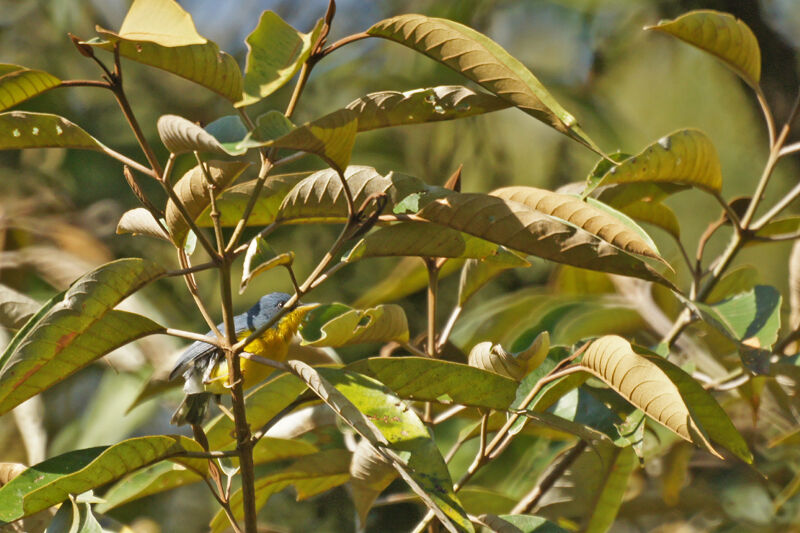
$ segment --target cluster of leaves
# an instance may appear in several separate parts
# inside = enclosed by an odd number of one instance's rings
[[[117,230],[166,241],[177,251],[178,269],[169,270],[148,259],[128,258],[110,262],[86,274],[39,309],[14,292],[2,293],[3,324],[17,331],[0,358],[0,416],[120,347],[149,334],[168,334],[196,340],[204,338],[116,308],[123,299],[158,279],[182,277],[229,361],[232,410],[194,429],[194,439],[175,435],[140,436],[110,446],[70,451],[24,470],[0,488],[0,524],[13,523],[66,501],[54,519],[86,531],[99,529],[94,515],[146,496],[204,480],[221,507],[210,523],[211,531],[255,531],[256,512],[276,493],[293,485],[300,500],[347,483],[362,523],[377,497],[398,477],[427,511],[417,530],[435,519],[448,531],[545,531],[569,527],[604,532],[613,523],[640,462],[668,454],[676,455],[668,489],[673,498],[688,473],[689,443],[719,459],[752,463],[754,454],[713,394],[746,398],[755,409],[769,400],[794,413],[795,358],[783,355],[796,339],[795,323],[779,341],[781,295],[777,289],[755,283],[752,269],[727,270],[743,246],[798,238],[798,217],[776,218],[800,193],[796,187],[758,219],[754,217],[776,162],[800,148],[785,144],[793,114],[779,132],[759,88],[760,52],[754,36],[742,22],[722,13],[701,10],[652,27],[715,55],[753,88],[763,106],[770,137],[770,157],[752,198],[727,202],[722,195],[722,171],[711,139],[691,128],[668,134],[636,154],[606,154],[522,63],[486,36],[456,22],[419,15],[403,15],[379,22],[362,33],[325,45],[336,5],[306,34],[266,11],[247,41],[249,52],[244,74],[233,59],[197,33],[190,16],[171,0],[135,0],[118,33],[99,28],[100,38],[74,42],[79,51],[104,69],[103,81],[67,80],[15,65],[0,65],[0,105],[3,111],[52,88],[89,85],[111,91],[142,146],[146,166],[120,154],[61,116],[21,111],[0,112],[0,149],[59,147],[100,151],[126,164],[123,175],[143,206],[123,214]],[[587,179],[556,192],[527,186],[507,186],[488,193],[462,192],[459,171],[441,188],[411,176],[349,164],[357,133],[374,129],[463,118],[513,106],[599,155]],[[405,274],[363,308],[329,302],[310,313],[300,332],[303,344],[329,348],[380,342],[393,355],[322,365],[291,357],[287,363],[270,362],[277,374],[244,393],[239,373],[243,347],[275,321],[243,340],[232,337],[231,264],[243,257],[242,292],[254,277],[285,268],[296,288],[284,311],[349,265],[373,257],[400,257]],[[479,87],[445,86],[369,94],[308,124],[297,126],[290,120],[313,66],[344,45],[366,38],[385,38],[442,63]],[[179,75],[226,98],[236,112],[202,127],[181,116],[163,115],[156,125],[170,156],[163,166],[142,134],[122,87],[121,57]],[[525,436],[551,443],[542,477],[524,496],[514,498],[469,482]],[[515,294],[470,309],[466,304],[487,282],[508,269],[529,267],[534,257],[560,263],[562,294]],[[295,224],[337,224],[342,231],[310,274],[300,283],[293,272],[294,250],[275,252],[268,240],[275,228]],[[677,218],[663,200],[690,187],[718,199],[723,215],[703,234],[694,262],[684,250]],[[319,446],[297,434],[288,439],[269,436],[270,427],[300,408],[332,412],[347,426],[345,439]],[[689,288],[679,288],[670,265],[639,222],[664,230],[683,252],[691,279]],[[426,287],[428,300],[427,332],[414,343],[403,308],[387,301]],[[195,271],[218,269],[225,331],[220,332],[198,295]],[[693,354],[679,367],[672,344],[694,322],[716,342],[709,353]],[[456,304],[443,328],[437,323],[438,278],[461,270]],[[251,119],[246,110],[298,76],[290,107]],[[671,330],[659,331],[643,310],[656,296],[678,302],[681,308]],[[281,175],[272,171],[307,154],[319,156],[327,169]],[[474,459],[454,484],[448,465],[462,446],[478,442]],[[712,233],[732,229],[730,245],[708,267],[705,246]],[[445,457],[438,446],[447,420],[458,420],[462,431]],[[168,199],[159,206],[136,180],[155,179]],[[614,282],[627,302],[596,289],[589,298],[579,288]],[[792,480],[776,501],[783,505],[800,487]],[[173,168],[193,158],[195,166],[173,181]],[[108,69],[95,53],[111,51],[115,66]],[[197,243],[210,260],[192,266]],[[254,465],[283,465],[258,478]],[[795,426],[771,444],[794,442]],[[634,337],[654,339],[650,350],[629,340]],[[86,494],[111,483],[101,500]]]

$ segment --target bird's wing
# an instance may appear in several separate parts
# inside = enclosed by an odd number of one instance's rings
[[[216,346],[200,341],[196,341],[188,347],[179,358],[169,376],[169,380],[172,380],[179,375],[185,372],[190,367],[192,363],[202,358],[211,354],[217,350]],[[207,335],[213,338],[213,334],[210,330]]]

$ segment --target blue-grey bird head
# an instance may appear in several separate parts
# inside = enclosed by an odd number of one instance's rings
[[[274,292],[261,297],[257,303],[247,311],[245,315],[246,321],[246,329],[253,331],[272,320],[290,298],[288,294],[280,292]]]

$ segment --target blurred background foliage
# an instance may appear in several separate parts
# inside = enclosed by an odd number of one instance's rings
[[[574,115],[604,150],[636,153],[651,142],[679,128],[701,128],[715,143],[722,163],[726,199],[751,192],[767,156],[767,137],[756,101],[743,83],[710,56],[662,35],[643,32],[642,27],[698,7],[728,11],[743,19],[755,32],[763,53],[763,87],[779,121],[786,116],[797,86],[797,52],[800,45],[800,6],[793,0],[403,0],[340,0],[329,43],[395,14],[417,12],[453,19],[485,33],[523,61]],[[138,237],[114,235],[120,214],[136,205],[117,162],[89,151],[29,150],[0,152],[0,283],[42,302],[93,266],[121,256],[145,256],[176,265],[168,245]],[[439,185],[460,165],[464,165],[462,190],[484,192],[503,185],[522,184],[552,189],[584,179],[597,159],[591,152],[514,109],[459,121],[368,132],[358,136],[352,162],[376,167],[381,172],[400,171]],[[66,450],[111,443],[133,435],[175,432],[167,421],[180,396],[178,391],[128,410],[150,377],[165,375],[182,343],[164,337],[147,339],[119,351],[0,420],[0,460],[33,463]],[[478,341],[509,342],[524,330],[542,326],[541,309],[567,314],[578,303],[585,304],[554,332],[554,342],[572,342],[585,335],[612,332],[636,336],[647,344],[656,339],[629,304],[585,294],[616,291],[605,275],[572,280],[572,273],[537,260],[532,268],[505,272],[470,303],[451,340],[464,351]],[[692,485],[681,479],[670,500],[656,481],[688,454],[677,446],[637,473],[615,531],[713,530],[721,515],[749,530],[773,530],[773,488],[749,469],[708,467]],[[95,24],[116,30],[129,6],[126,0],[0,0],[0,61],[46,70],[64,79],[97,78],[96,67],[74,51],[66,32],[91,39]],[[461,77],[430,60],[385,40],[358,41],[329,57],[315,69],[294,119],[299,124],[338,108],[369,92],[466,83]],[[167,156],[156,135],[155,123],[160,114],[173,113],[204,124],[232,112],[226,102],[205,90],[162,72],[129,62],[124,63],[125,84],[138,119],[162,159]],[[242,0],[235,2],[185,0],[180,3],[192,14],[199,32],[244,63],[244,41],[262,10],[270,9],[304,32],[324,13],[327,0]],[[110,95],[85,88],[52,91],[24,104],[25,109],[60,113],[120,152],[141,161],[135,141]],[[186,531],[203,531],[214,506],[205,488],[197,485],[130,504],[110,514],[140,531]],[[291,490],[275,496],[262,516],[279,531],[353,531],[354,511],[342,488],[307,502],[294,503]],[[532,435],[520,437],[499,464],[477,480],[519,498],[561,446]],[[125,304],[171,327],[204,331],[203,321],[181,284],[165,282],[140,293]],[[314,295],[314,300],[370,303],[379,297],[364,290],[381,282],[395,285],[397,259],[363,261],[347,268]],[[299,275],[307,273],[336,234],[316,227],[290,227],[279,230],[271,241],[277,251],[295,250]],[[681,221],[683,241],[691,250],[708,223],[720,215],[711,197],[686,191],[667,200]],[[762,282],[786,289],[788,244],[746,249],[736,262],[757,265]],[[403,504],[376,508],[370,516],[368,531],[408,531],[419,517],[417,507]],[[291,287],[283,271],[258,278],[235,306],[244,310],[261,293]],[[796,161],[782,161],[767,192],[767,206],[797,179]],[[418,293],[402,299],[415,334],[424,324],[424,298]],[[271,109],[284,109],[292,84],[251,109],[251,117]],[[671,264],[682,265],[672,242],[654,228],[652,235]],[[448,310],[456,298],[456,275],[442,283],[443,310]],[[204,299],[213,304],[218,298],[216,284],[205,274],[198,277]],[[451,466],[461,472],[475,451],[466,445]],[[341,353],[345,360],[375,354],[369,345]],[[709,246],[710,258],[723,248],[726,238],[718,233]],[[611,309],[618,311],[614,324],[590,322]],[[460,425],[445,426],[444,451],[455,438]],[[779,512],[790,519],[800,507],[789,502]],[[321,163],[305,159],[296,168],[320,168]],[[487,304],[477,317],[469,310]],[[703,454],[692,456],[702,470]],[[670,310],[669,296],[660,301]]]

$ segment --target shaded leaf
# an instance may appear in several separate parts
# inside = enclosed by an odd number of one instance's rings
[[[491,531],[499,533],[565,533],[569,530],[563,528],[541,517],[528,515],[499,515],[487,514],[479,516],[479,524],[489,528]]]
[[[358,444],[353,454],[350,466],[352,496],[361,524],[365,524],[367,515],[375,499],[398,476],[397,472],[387,460],[377,452],[367,439],[362,439]]]
[[[793,245],[789,261],[788,268],[789,272],[790,311],[790,327],[793,331],[800,328],[800,240]]]
[[[135,208],[124,213],[119,222],[116,229],[116,234],[123,234],[146,235],[171,242],[169,237],[155,219],[150,211],[144,208]]]
[[[294,129],[279,138],[262,141],[255,139],[245,139],[239,146],[244,148],[267,147],[283,148],[302,151],[317,155],[338,171],[344,172],[349,162],[357,131],[357,117],[354,111],[347,109],[341,109]]]
[[[57,147],[82,149],[102,151],[104,147],[101,143],[78,126],[64,118],[53,114],[16,111],[0,113],[0,150],[15,149]]]
[[[427,287],[428,281],[427,269],[424,263],[415,257],[403,257],[389,273],[380,281],[367,288],[356,300],[353,304],[354,307],[367,307],[386,302],[397,300]],[[445,262],[439,273],[439,280],[443,279],[458,270],[465,261],[454,259]]]
[[[775,219],[769,222],[756,232],[756,236],[764,238],[769,237],[775,237],[792,235],[797,234],[800,230],[800,216],[789,216]],[[764,241],[752,240],[745,243],[749,245],[757,244]]]
[[[398,16],[377,23],[366,31],[370,35],[395,41],[440,62],[477,83],[504,100],[596,152],[601,153],[592,140],[580,129],[575,118],[558,103],[535,76],[518,60],[493,41],[472,29],[453,21],[411,14]]]
[[[626,183],[611,184],[595,190],[595,197],[604,203],[621,210],[632,204],[640,201],[648,203],[659,203],[671,195],[689,189],[688,185],[665,182],[630,182]],[[587,180],[590,184],[602,178],[613,165],[608,164],[601,173],[591,175]],[[626,154],[625,158],[618,160],[621,163],[632,156]],[[600,160],[598,167],[604,163],[609,163],[605,160]]]
[[[518,381],[525,375],[526,367],[512,355],[506,351],[498,344],[494,344],[489,341],[484,341],[473,346],[468,355],[468,362],[469,366],[497,374]]]
[[[757,285],[751,290],[746,293],[737,295],[711,306],[699,303],[695,304],[705,319],[732,340],[743,343],[756,348],[771,348],[776,341],[780,327],[780,311],[782,298],[779,291],[774,287],[762,285]]]
[[[273,110],[259,116],[256,121],[256,126],[254,130],[246,135],[239,145],[242,150],[249,146],[260,142],[273,140],[284,136],[297,127],[282,113]]]
[[[553,192],[532,187],[512,186],[491,191],[492,196],[521,203],[537,211],[569,222],[593,234],[625,251],[661,260],[654,243],[650,237],[632,221],[620,217],[613,209],[598,202],[594,203],[584,202],[578,197]]]
[[[446,227],[418,222],[402,222],[375,230],[362,239],[341,260],[351,262],[370,257],[399,256],[439,257],[456,258],[474,258],[481,259],[493,257],[499,253],[499,247],[495,244]]]
[[[457,404],[489,409],[506,410],[514,398],[517,386],[515,381],[503,376],[464,364],[421,357],[403,357],[395,358],[375,357],[360,360],[348,366],[348,368],[381,381],[401,398],[416,401],[433,401],[446,404]]]
[[[287,468],[275,473],[260,478],[255,481],[255,504],[257,510],[264,506],[272,495],[282,490],[290,485],[294,485],[297,491],[297,499],[302,500],[347,482],[350,477],[348,468],[350,463],[351,454],[346,450],[334,449],[320,452],[300,458]],[[221,533],[231,527],[225,511],[220,509],[211,521],[210,526],[212,533]],[[230,503],[234,516],[241,521],[244,515],[242,491],[239,489],[231,495]]]
[[[120,27],[119,35],[127,39],[149,41],[168,47],[182,46],[206,43],[206,39],[198,34],[191,16],[176,2],[172,0],[134,0]]]
[[[80,278],[63,294],[53,299],[20,330],[0,358],[0,414],[4,413],[28,398],[57,383],[107,353],[145,335],[162,332],[164,328],[144,316],[112,309],[122,300],[146,284],[161,276],[164,271],[157,264],[141,259],[122,259],[104,265]]]
[[[471,484],[466,486],[459,491],[459,496],[467,512],[471,514],[490,513],[507,513],[513,508],[516,502],[515,499],[500,492]]]
[[[391,462],[406,482],[449,531],[474,531],[452,488],[452,483],[444,460],[425,426],[413,411],[399,398],[377,381],[355,372],[333,369],[315,369],[298,361],[289,361],[288,365],[310,388],[344,420]]]
[[[518,254],[502,246],[497,246],[495,254],[479,259],[469,259],[465,262],[461,272],[459,287],[458,305],[463,306],[469,298],[489,281],[504,271],[513,268],[528,267],[532,264]]]
[[[665,231],[677,240],[680,240],[680,225],[677,216],[671,208],[662,203],[640,201],[633,202],[620,209],[621,212],[637,221],[651,224]]]
[[[276,91],[293,77],[307,60],[322,28],[323,21],[319,20],[309,34],[298,32],[272,11],[264,11],[256,27],[246,39],[248,50],[245,71],[243,93],[241,99],[235,103],[236,107],[251,105]]]
[[[205,126],[204,130],[214,137],[228,154],[233,155],[240,155],[246,152],[246,149],[237,147],[242,140],[246,137],[249,132],[238,115],[228,115],[217,119]]]
[[[17,65],[0,63],[0,111],[7,109],[59,85],[61,80],[45,71],[30,69]]]
[[[599,237],[578,227],[534,210],[526,205],[492,196],[480,194],[455,193],[428,203],[415,215],[416,219],[438,223],[507,247],[546,259],[575,266],[636,277],[661,283],[669,287],[673,285],[642,260],[605,241]]]
[[[320,306],[309,312],[304,323],[299,332],[304,345],[337,347],[368,342],[407,342],[409,337],[408,325],[405,313],[402,307],[392,304],[381,305],[367,309],[354,309],[343,304],[334,303]]]
[[[177,436],[148,436],[129,439],[108,447],[99,447],[69,452],[47,460],[28,469],[0,489],[0,523],[7,523],[64,501],[71,494],[79,494],[118,479],[126,474],[160,460],[176,456],[185,451],[201,451],[200,446],[189,438]]]
[[[63,532],[86,533],[103,533],[105,532],[92,512],[90,502],[80,502],[75,499],[71,498],[61,505],[49,525],[45,533],[59,533]]]
[[[167,149],[174,154],[179,154],[194,151],[233,155],[220,144],[213,136],[200,126],[182,117],[175,115],[162,115],[157,122],[157,129],[162,142]]]
[[[273,268],[280,266],[291,266],[295,255],[293,251],[285,252],[287,253],[276,254],[269,245],[266,240],[257,235],[248,246],[243,263],[242,277],[239,290],[240,294],[244,291],[251,280],[256,276]]]
[[[279,208],[287,194],[302,180],[308,176],[308,172],[295,173],[269,176],[260,192],[248,221],[248,226],[265,226],[275,221]],[[217,198],[216,206],[220,214],[220,224],[225,227],[231,227],[236,225],[240,219],[255,189],[258,180],[254,179],[232,186],[220,194]],[[209,227],[213,225],[210,216],[210,206],[207,206],[197,218],[197,224],[201,227]]]
[[[684,439],[720,457],[719,453],[711,446],[710,439],[724,446],[745,462],[752,462],[752,456],[744,440],[735,428],[726,414],[709,393],[681,369],[659,356],[647,354],[633,348],[625,339],[615,336],[606,336],[594,341],[584,353],[580,365],[602,380],[632,404],[643,411],[651,418]]]
[[[735,72],[754,89],[758,86],[761,72],[761,53],[756,37],[745,23],[729,14],[711,10],[696,10],[685,14],[673,20],[660,21],[657,25],[644,28],[654,30],[672,35],[715,56]]]
[[[0,327],[12,329],[19,329],[40,309],[41,305],[33,299],[24,294],[17,291],[10,287],[0,284]]]
[[[195,219],[210,205],[211,198],[205,174],[199,165],[186,172],[174,186],[174,191],[190,216]],[[208,161],[204,163],[214,184],[214,195],[218,195],[241,175],[251,163],[240,161]],[[165,222],[173,240],[177,245],[182,247],[189,231],[189,227],[176,204],[172,200],[168,200],[165,212]]]
[[[611,168],[599,178],[590,177],[583,195],[588,194],[598,186],[612,184],[646,182],[663,182],[674,183],[696,187],[714,194],[721,192],[722,178],[720,165],[716,150],[709,138],[699,130],[684,129],[665,136],[636,155]]]
[[[507,108],[511,104],[493,95],[473,91],[465,87],[456,85],[417,89],[405,92],[393,91],[386,91],[371,93],[350,103],[346,107],[357,112],[358,132],[380,128],[450,120],[477,115]]]
[[[706,298],[706,302],[710,304],[714,304],[735,295],[753,290],[758,282],[759,276],[759,272],[755,267],[748,265],[741,265],[729,270],[714,287]]]

